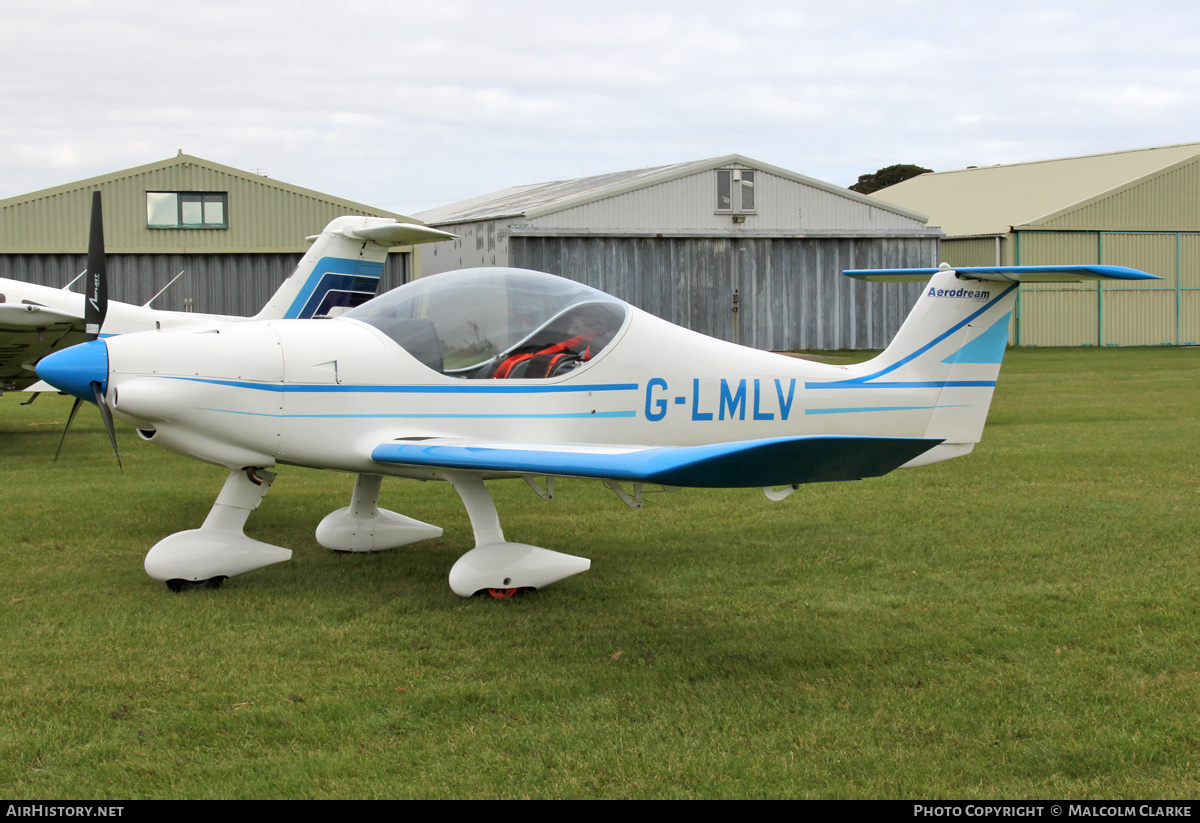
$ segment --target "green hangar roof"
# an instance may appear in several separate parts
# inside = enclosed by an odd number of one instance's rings
[[[332,218],[347,214],[380,216],[416,223],[421,221],[181,153],[169,159],[6,199],[0,201],[0,252],[10,254],[84,253],[92,191],[99,190],[104,194],[106,242],[111,253],[289,253],[306,251],[305,237],[319,233]]]

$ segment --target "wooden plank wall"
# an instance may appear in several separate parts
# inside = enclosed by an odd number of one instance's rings
[[[510,265],[557,274],[596,287],[677,324],[719,338],[766,350],[815,349],[876,349],[888,344],[921,292],[921,283],[875,284],[844,278],[842,269],[937,266],[938,240],[930,238],[729,238],[571,237],[510,237]],[[732,309],[735,288],[739,307],[736,317]]]

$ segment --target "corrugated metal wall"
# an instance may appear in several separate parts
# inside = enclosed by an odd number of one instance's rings
[[[1013,239],[1016,264],[1102,264],[1128,266],[1161,276],[1163,280],[1114,283],[1023,285],[1018,308],[1018,322],[1012,340],[1019,345],[1055,346],[1062,345],[1092,345],[1111,346],[1196,344],[1200,337],[1200,322],[1196,318],[1200,295],[1200,234],[1193,232],[1062,231],[1058,232],[1020,231]]]
[[[974,237],[959,239],[946,239],[942,241],[941,248],[942,261],[954,266],[989,266],[1000,265],[1003,246],[1003,240],[995,237]]]
[[[508,230],[512,220],[502,219],[449,225],[444,228],[458,236],[455,240],[425,244],[419,247],[421,268],[419,274],[423,276],[461,269],[488,266],[509,266]]]
[[[1158,275],[1164,280],[1122,283],[1032,284],[1022,286],[1010,340],[1015,345],[1046,346],[1102,345],[1107,346],[1195,344],[1200,338],[1200,233],[1168,231],[1150,232],[1097,230],[1052,232],[1024,230],[1010,234],[1001,242],[1001,257],[1005,265],[1045,265],[1100,264],[1127,266]],[[995,247],[993,238],[951,239],[942,241],[943,257],[953,265],[994,265]]]
[[[1022,287],[1018,316],[1020,345],[1102,345],[1106,346],[1195,344],[1200,338],[1200,233],[1200,161],[1191,160],[1120,188],[1031,227],[1011,232],[1008,242],[1015,265],[1093,263],[1129,266],[1161,276],[1162,281]]]
[[[112,300],[142,305],[183,269],[187,272],[152,305],[157,309],[243,316],[257,313],[286,278],[291,275],[302,256],[297,254],[109,254],[106,259],[109,276],[109,295]],[[1,254],[0,259],[0,277],[54,287],[63,287],[86,268],[86,254]],[[392,253],[388,258],[381,281],[381,292],[408,282],[410,254]]]
[[[599,288],[649,312],[696,331],[765,350],[882,348],[890,341],[921,292],[922,283],[874,284],[843,277],[843,268],[926,267],[937,264],[937,238],[728,238],[547,237],[511,236],[510,265],[554,273]],[[733,294],[738,293],[738,313],[733,313]]]
[[[1099,259],[1106,264],[1130,266],[1164,277],[1161,281],[1104,284],[1096,289],[1100,306],[1097,340],[1100,345],[1153,345],[1177,343],[1176,324],[1176,301],[1182,294],[1176,291],[1177,270],[1177,254],[1180,237],[1174,234],[1135,234],[1099,233]]]

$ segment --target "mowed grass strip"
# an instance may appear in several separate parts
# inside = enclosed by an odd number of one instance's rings
[[[82,408],[57,464],[51,462],[71,399],[46,396],[23,408],[17,394],[0,400],[0,463],[4,500],[0,737],[0,792],[12,798],[666,797],[1193,798],[1199,794],[1200,653],[1196,574],[1200,441],[1200,352],[1194,349],[1031,349],[1008,353],[983,442],[966,458],[858,483],[810,486],[775,505],[754,489],[648,496],[646,509],[631,512],[597,482],[559,481],[554,503],[538,500],[520,481],[491,483],[507,536],[590,557],[593,570],[514,601],[462,600],[447,588],[448,568],[473,542],[462,504],[446,484],[388,480],[380,504],[446,528],[441,539],[374,556],[333,554],[315,544],[315,523],[348,500],[352,477],[286,467],[246,530],[254,537],[294,549],[294,560],[232,579],[219,591],[171,594],[141,569],[146,550],[167,533],[200,526],[226,472],[163,451],[118,428],[125,471],[119,474],[95,409]]]

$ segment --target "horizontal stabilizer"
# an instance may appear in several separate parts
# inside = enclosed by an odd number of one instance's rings
[[[721,488],[779,486],[806,483],[852,480],[886,474],[942,442],[935,439],[844,436],[809,436],[765,439],[685,447],[655,447],[635,448],[538,446],[517,444],[471,444],[444,440],[386,443],[375,448],[371,456],[375,462],[486,472],[590,478],[659,484],[667,486]]]
[[[369,241],[387,247],[405,245],[412,245],[456,239],[457,235],[427,226],[412,223],[394,222],[390,224],[359,228],[347,226],[336,232],[347,239]],[[310,242],[315,242],[320,235],[305,238]]]
[[[953,271],[963,278],[986,281],[1009,282],[1074,282],[1086,280],[1140,280],[1163,279],[1158,276],[1128,267],[1107,265],[994,266],[990,267],[963,267],[955,268],[944,264],[939,268],[888,269],[844,270],[843,275],[857,279],[879,282],[918,282],[927,280],[942,271]]]
[[[346,229],[344,233],[348,236],[373,242],[384,246],[411,245],[456,239],[456,235],[438,229],[416,224],[399,222],[393,225],[354,229]]]

